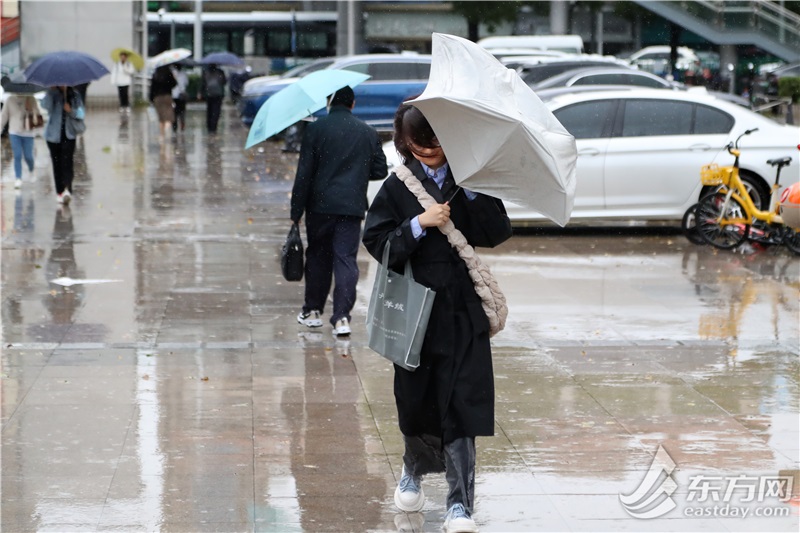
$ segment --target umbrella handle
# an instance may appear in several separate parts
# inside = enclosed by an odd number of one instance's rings
[[[445,203],[448,203],[452,201],[454,197],[458,194],[458,192],[462,190],[462,188],[461,186],[457,186],[455,191]]]

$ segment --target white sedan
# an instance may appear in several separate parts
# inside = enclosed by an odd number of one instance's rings
[[[800,128],[780,124],[751,111],[705,94],[647,89],[620,90],[571,93],[540,91],[539,96],[576,140],[578,154],[576,195],[571,220],[576,222],[597,220],[614,221],[680,220],[687,209],[706,193],[700,181],[700,168],[706,164],[732,165],[733,159],[724,148],[747,129],[759,128],[756,132],[741,140],[741,175],[758,204],[767,207],[775,171],[765,162],[772,158],[793,156],[793,164],[782,173],[781,182],[784,187],[800,180],[797,145],[800,140]],[[507,203],[510,219],[518,226],[545,220],[539,213]],[[385,143],[384,150],[391,165],[400,163],[392,143]],[[371,182],[370,201],[377,192],[381,182]]]

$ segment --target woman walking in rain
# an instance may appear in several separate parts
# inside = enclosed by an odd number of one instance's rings
[[[54,178],[58,203],[69,204],[71,199],[74,174],[74,155],[77,136],[85,129],[83,121],[85,114],[84,105],[79,93],[73,87],[59,86],[49,88],[42,102],[42,106],[48,113],[48,121],[46,125],[44,137],[47,143],[53,165]]]
[[[160,125],[159,136],[159,141],[164,141],[165,137],[170,133],[174,119],[174,114],[172,92],[177,83],[169,66],[166,65],[156,68],[151,80],[150,91],[150,100],[153,104],[157,113],[158,119]]]
[[[22,160],[24,159],[29,172],[29,176],[33,177],[34,167],[34,139],[36,132],[27,118],[33,115],[39,115],[39,106],[34,96],[22,94],[10,94],[2,109],[0,121],[0,131],[7,126],[12,150],[14,171],[15,175],[15,188],[19,189],[22,184]]]
[[[429,123],[418,109],[402,103],[395,116],[394,144],[404,163],[384,183],[367,213],[363,242],[370,254],[380,262],[386,244],[390,244],[389,266],[401,273],[406,262],[410,261],[415,281],[435,290],[436,294],[421,353],[420,366],[413,372],[394,366],[394,391],[400,427],[405,446],[402,475],[394,496],[395,503],[400,510],[414,514],[423,508],[425,500],[421,482],[426,473],[445,472],[449,487],[444,527],[445,532],[478,531],[472,516],[474,507],[475,437],[494,435],[494,389],[490,341],[490,334],[496,331],[497,318],[485,310],[470,274],[472,269],[457,251],[466,242],[473,246],[493,247],[507,240],[513,232],[502,201],[457,187],[445,155]],[[461,233],[449,238],[462,241],[454,248],[444,231],[451,233],[450,220]],[[427,194],[435,200],[426,210],[419,199]]]

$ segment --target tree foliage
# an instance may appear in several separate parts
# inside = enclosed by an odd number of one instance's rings
[[[522,2],[510,0],[504,1],[456,1],[452,3],[454,12],[463,16],[466,20],[468,24],[468,37],[470,40],[477,41],[479,37],[478,30],[480,23],[485,24],[490,31],[494,31],[495,27],[504,22],[511,22],[516,20],[517,14]]]

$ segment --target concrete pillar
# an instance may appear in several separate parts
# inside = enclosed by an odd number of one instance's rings
[[[569,2],[561,0],[550,0],[550,32],[554,35],[560,35],[569,34]]]
[[[365,53],[365,48],[363,40],[363,3],[355,0],[339,0],[337,4],[337,12],[338,16],[337,29],[337,55],[343,55]]]

